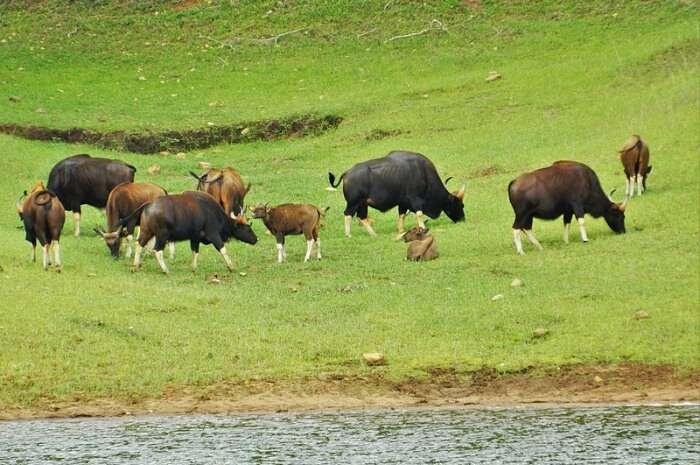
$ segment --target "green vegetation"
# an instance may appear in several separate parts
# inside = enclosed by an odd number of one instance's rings
[[[187,129],[303,114],[342,115],[343,124],[321,136],[222,146],[188,153],[184,161],[171,155],[135,155],[82,146],[28,141],[1,135],[0,228],[0,408],[56,400],[157,395],[164,389],[265,377],[290,380],[332,373],[351,374],[377,370],[392,378],[424,375],[431,366],[466,371],[484,366],[509,371],[531,366],[632,361],[673,365],[694,371],[700,369],[700,256],[699,189],[700,66],[697,6],[690,2],[482,2],[375,1],[185,2],[82,2],[8,2],[0,11],[0,122],[102,130]],[[85,208],[82,238],[73,238],[70,217],[63,232],[63,273],[45,272],[29,260],[29,249],[13,206],[18,195],[66,155],[83,152],[119,158],[138,167],[137,180],[160,183],[173,193],[195,187],[186,173],[202,161],[236,167],[253,186],[248,202],[309,202],[331,207],[322,233],[324,261],[303,264],[304,240],[288,239],[288,263],[276,265],[274,241],[257,222],[258,245],[229,244],[238,273],[229,274],[213,248],[203,248],[197,274],[191,274],[189,245],[179,243],[169,278],[161,274],[152,256],[135,275],[126,259],[114,261],[89,226],[105,221],[101,212]],[[352,239],[342,238],[342,193],[326,191],[328,170],[338,174],[358,162],[401,147],[430,155],[442,175],[467,181],[466,224],[453,225],[444,217],[431,223],[442,257],[429,263],[405,263],[403,243],[393,242],[397,214],[370,212],[380,238],[370,238],[354,223]],[[538,253],[526,243],[526,256],[516,256],[511,240],[512,214],[505,187],[517,174],[562,159],[582,160],[597,171],[605,189],[625,190],[617,150],[632,132],[640,134],[650,145],[654,172],[648,180],[649,192],[628,205],[627,234],[616,237],[601,220],[586,220],[591,243],[582,244],[574,227],[570,245],[562,243],[562,223],[535,221],[535,232],[546,250]],[[386,352],[389,366],[369,369],[361,364],[360,354],[371,351]],[[387,42],[393,36],[424,30],[436,18],[447,29]],[[254,41],[302,28],[309,29],[281,37],[276,45]],[[484,82],[491,69],[503,74],[501,81]],[[157,162],[162,168],[160,175],[149,175],[146,168]],[[550,330],[545,338],[531,337],[538,326]],[[633,314],[642,308],[651,318],[636,321]],[[514,290],[509,285],[516,276],[526,284]],[[214,272],[223,282],[210,284]]]

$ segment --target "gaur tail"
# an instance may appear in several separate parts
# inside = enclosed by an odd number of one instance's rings
[[[346,174],[346,173],[347,172],[343,173],[338,179],[336,184],[335,181],[336,179],[334,174],[330,172],[328,173],[329,177],[329,182],[331,186],[331,187],[336,188],[339,186]]]
[[[140,206],[133,212],[127,216],[123,218],[120,218],[118,222],[119,226],[125,227],[133,218],[140,214],[145,207],[151,203],[150,201],[145,203]]]
[[[137,170],[138,169],[134,166],[129,164],[125,164],[132,170],[133,170],[134,174]]]

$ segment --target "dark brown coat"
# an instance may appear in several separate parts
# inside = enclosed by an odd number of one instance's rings
[[[650,153],[648,145],[641,139],[639,135],[632,135],[626,142],[619,152],[620,159],[624,169],[627,185],[627,190],[626,194],[630,196],[634,196],[634,185],[637,184],[637,191],[640,196],[646,189],[646,181],[647,177],[651,172],[652,168],[649,164],[650,160]]]
[[[59,269],[61,265],[59,243],[65,220],[65,209],[56,195],[46,190],[42,181],[38,181],[22,204],[17,203],[17,211],[24,225],[26,239],[32,246],[32,255],[34,262],[36,258],[36,241],[38,240],[42,247],[43,253],[43,266],[46,270],[51,260],[49,256],[50,248],[53,248],[54,254],[53,264]]]

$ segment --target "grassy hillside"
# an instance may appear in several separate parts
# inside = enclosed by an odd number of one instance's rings
[[[184,129],[309,113],[342,115],[343,124],[319,137],[220,146],[188,153],[183,161],[173,154],[148,156],[99,150],[95,147],[27,141],[0,134],[0,153],[5,173],[0,185],[0,289],[3,301],[0,325],[0,408],[62,399],[137,398],[187,386],[264,377],[293,380],[306,376],[366,373],[359,356],[368,350],[385,352],[390,364],[377,370],[392,378],[424,375],[431,367],[453,368],[461,372],[485,366],[508,372],[532,366],[631,361],[671,365],[696,371],[700,368],[698,160],[700,116],[700,42],[696,5],[691,2],[431,2],[342,1],[110,2],[9,1],[0,11],[0,122],[107,130]],[[13,205],[18,195],[65,156],[81,151],[122,159],[138,167],[137,180],[157,182],[172,192],[194,188],[186,173],[202,161],[236,167],[253,186],[248,202],[309,202],[331,207],[323,231],[324,261],[303,264],[303,238],[288,239],[288,263],[276,265],[274,240],[255,224],[260,241],[255,247],[233,242],[228,247],[238,271],[230,275],[213,249],[203,249],[198,273],[189,272],[189,245],[180,243],[168,278],[149,257],[140,273],[131,273],[127,260],[114,261],[88,226],[105,221],[100,211],[85,208],[83,237],[73,238],[70,218],[63,233],[64,272],[44,272],[32,262]],[[430,155],[441,173],[466,182],[466,224],[453,225],[444,217],[432,223],[442,256],[430,263],[406,263],[404,245],[393,241],[397,215],[370,213],[380,237],[371,239],[355,224],[352,239],[342,238],[342,193],[326,191],[328,170],[338,174],[357,162],[401,147]],[[582,245],[575,230],[570,245],[561,242],[562,222],[535,222],[534,231],[546,250],[516,257],[511,241],[512,214],[505,187],[517,174],[565,158],[585,162],[597,171],[605,189],[625,190],[616,150],[634,132],[648,140],[654,169],[647,194],[630,202],[625,235],[615,236],[602,220],[586,219],[590,243]],[[531,337],[537,326],[550,330],[546,338]],[[156,163],[163,167],[160,175],[149,175],[146,168]],[[484,81],[492,69],[504,77],[496,82]],[[512,290],[512,277],[521,277],[526,286]],[[389,40],[430,27],[434,28],[421,35]],[[304,28],[271,44],[270,37]],[[635,320],[637,310],[647,310],[651,318]],[[219,273],[221,284],[210,284],[212,273]]]

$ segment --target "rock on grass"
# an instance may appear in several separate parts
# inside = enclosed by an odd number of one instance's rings
[[[380,353],[364,353],[362,356],[365,363],[369,366],[380,366],[386,364],[386,360],[384,354]]]

